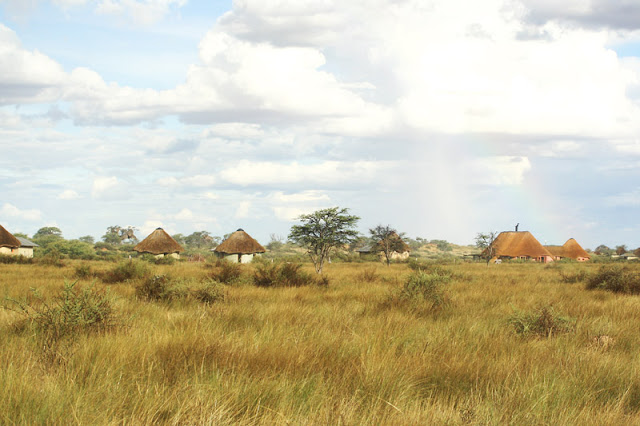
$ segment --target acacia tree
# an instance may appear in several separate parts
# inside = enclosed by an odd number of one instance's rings
[[[387,266],[390,266],[392,255],[394,251],[399,253],[405,251],[405,244],[402,240],[403,234],[398,234],[397,230],[387,225],[385,226],[379,225],[374,228],[369,229],[374,246],[373,247],[378,249],[383,252],[386,260]]]
[[[317,274],[322,274],[324,261],[328,258],[331,252],[336,248],[354,241],[358,236],[358,232],[354,229],[360,217],[348,214],[348,209],[344,208],[332,207],[330,208],[318,210],[310,214],[304,214],[298,217],[302,224],[292,226],[291,231],[288,238],[295,243],[307,249],[307,251],[314,265]]]
[[[617,245],[615,251],[617,255],[622,255],[627,252],[627,248],[626,245],[619,245],[618,247]]]
[[[485,233],[478,233],[475,239],[476,243],[476,247],[482,250],[480,257],[486,259],[487,263],[487,266],[489,266],[490,260],[494,257],[495,253],[495,248],[493,245],[493,243],[498,234],[496,231],[492,231]]]

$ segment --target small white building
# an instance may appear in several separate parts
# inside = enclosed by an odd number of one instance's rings
[[[1,225],[0,226],[0,254],[5,255],[18,255],[21,246],[21,242]]]
[[[20,241],[21,245],[18,249],[18,255],[21,255],[28,258],[33,258],[34,254],[34,248],[39,246],[35,243],[25,238],[19,237],[15,237]]]
[[[216,256],[234,263],[249,263],[257,256],[259,256],[267,250],[254,239],[242,229],[238,229],[236,232],[232,233],[229,237],[213,250]]]

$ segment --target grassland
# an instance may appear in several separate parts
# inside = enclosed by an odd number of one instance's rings
[[[564,283],[561,276],[595,271],[600,265],[564,264],[549,266],[534,264],[447,264],[454,277],[445,285],[450,304],[436,311],[415,309],[413,305],[387,302],[405,283],[411,271],[404,263],[387,267],[377,264],[335,263],[326,267],[330,285],[293,288],[258,288],[247,282],[225,287],[225,300],[207,305],[189,298],[155,303],[136,298],[137,281],[107,285],[95,280],[95,290],[107,290],[122,326],[108,331],[72,334],[56,347],[53,358],[32,329],[23,327],[24,317],[12,310],[0,309],[0,424],[139,424],[160,423],[183,424],[640,424],[640,297],[586,289],[583,282]],[[0,299],[24,299],[37,306],[29,288],[38,287],[45,303],[60,293],[66,280],[74,282],[76,268],[84,264],[98,270],[113,266],[105,262],[66,261],[66,266],[26,265],[0,265]],[[515,315],[549,307],[573,325],[568,332],[548,335],[518,334],[512,323]],[[210,271],[198,262],[151,266],[154,274],[168,274],[195,282],[205,277]],[[90,286],[91,280],[84,279],[76,286]]]

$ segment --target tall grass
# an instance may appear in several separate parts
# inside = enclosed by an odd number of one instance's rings
[[[251,285],[224,286],[225,303],[182,302],[176,303],[151,303],[136,296],[136,288],[145,282],[144,278],[109,287],[98,281],[93,290],[109,289],[114,314],[129,319],[127,333],[76,332],[72,350],[64,351],[64,363],[46,363],[34,334],[14,331],[23,317],[13,310],[0,309],[0,424],[116,424],[415,424],[640,424],[640,359],[637,355],[637,325],[640,320],[640,297],[598,290],[588,292],[583,285],[564,285],[557,270],[534,264],[493,265],[475,264],[446,264],[451,276],[440,284],[451,302],[446,315],[419,315],[403,306],[378,309],[390,294],[404,291],[415,272],[402,263],[376,269],[377,277],[364,285],[359,276],[375,264],[337,263],[326,266],[333,282],[327,287],[310,286],[265,288]],[[37,286],[43,303],[52,304],[64,289],[64,278],[74,276],[79,261],[69,260],[65,267],[0,264],[0,297],[40,303],[28,289]],[[508,323],[514,312],[539,314],[538,307],[553,305],[553,316],[576,320],[570,333],[559,333],[552,338],[521,338]],[[195,262],[170,265],[150,265],[149,276],[170,275],[194,288],[210,270]],[[568,273],[598,273],[597,265],[566,264],[560,267]],[[105,271],[105,264],[90,261],[92,271]],[[251,277],[257,266],[243,264],[244,274]],[[307,264],[299,270],[312,274],[312,267]]]

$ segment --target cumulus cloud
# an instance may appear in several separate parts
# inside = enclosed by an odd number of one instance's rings
[[[251,201],[244,200],[246,201],[241,201],[238,205],[237,209],[236,209],[234,217],[238,219],[246,218],[249,217],[249,213],[251,206]]]
[[[163,186],[172,187],[208,187],[214,185],[216,181],[216,177],[213,175],[195,175],[193,176],[189,176],[177,178],[172,176],[168,177],[160,178],[156,181],[159,185]]]
[[[4,203],[0,211],[0,217],[10,218],[21,219],[28,221],[40,221],[42,218],[42,212],[37,209],[21,209],[9,203]]]
[[[358,161],[352,162],[330,161],[314,164],[304,164],[297,162],[286,164],[271,162],[258,162],[246,160],[242,160],[235,165],[224,169],[220,173],[221,178],[230,183],[242,186],[257,185],[285,185],[290,184],[303,185],[331,186],[349,183],[356,184],[364,181],[370,182],[383,170],[391,167],[393,163],[369,161]]]
[[[518,185],[522,183],[525,175],[531,168],[531,163],[527,157],[505,156],[496,156],[477,159],[472,161],[471,170],[475,183],[490,185]]]
[[[93,198],[111,198],[115,196],[114,192],[120,187],[120,183],[116,176],[112,176],[110,177],[98,177],[93,180],[91,194]]]
[[[80,195],[75,191],[70,189],[67,189],[60,193],[57,197],[58,199],[65,200],[72,200],[79,199]]]
[[[640,30],[640,3],[634,0],[566,0],[562,2],[551,0],[523,0],[523,3],[528,10],[527,19],[537,24],[543,24],[552,20],[556,20],[590,28],[607,28],[623,30]]]
[[[0,105],[5,104],[28,103],[46,102],[56,100],[65,81],[66,75],[60,65],[45,55],[36,50],[30,51],[23,48],[19,39],[14,31],[0,24]]]

